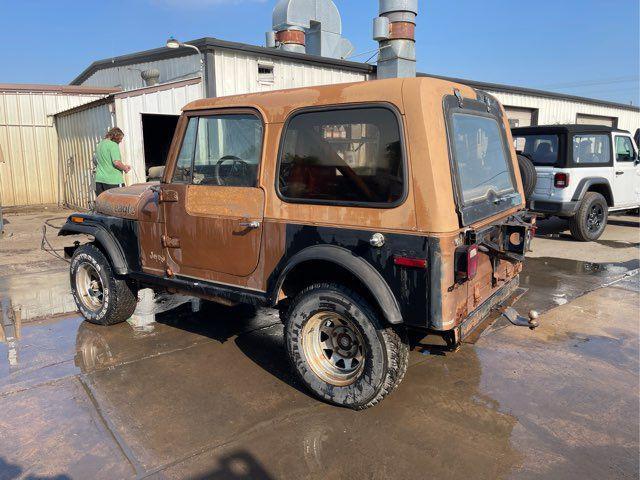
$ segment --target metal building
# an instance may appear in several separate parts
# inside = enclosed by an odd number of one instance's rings
[[[0,205],[5,207],[40,204],[53,204],[58,202],[61,181],[58,154],[58,138],[53,119],[55,113],[95,100],[111,93],[115,89],[80,86],[69,86],[0,84]]]

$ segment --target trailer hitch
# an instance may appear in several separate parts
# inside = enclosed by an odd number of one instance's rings
[[[530,310],[528,319],[518,313],[513,307],[507,306],[499,306],[498,311],[514,325],[517,326],[521,326],[530,328],[532,330],[538,327],[539,323],[537,319],[539,315],[536,310]]]

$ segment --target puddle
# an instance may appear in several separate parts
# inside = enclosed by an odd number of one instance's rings
[[[527,293],[516,303],[516,307],[524,312],[534,309],[542,313],[559,305],[563,305],[588,292],[607,285],[623,277],[630,272],[640,268],[640,260],[636,259],[624,262],[614,263],[597,263],[555,258],[543,257],[539,258],[527,258],[521,277],[521,287],[528,289]]]

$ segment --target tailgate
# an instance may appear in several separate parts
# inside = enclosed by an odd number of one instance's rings
[[[545,167],[536,167],[537,176],[537,180],[534,192],[535,194],[540,195],[548,196],[551,192],[553,187],[553,181],[554,173],[553,168]]]

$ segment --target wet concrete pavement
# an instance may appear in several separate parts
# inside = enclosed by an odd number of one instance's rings
[[[0,478],[233,478],[580,478],[638,478],[639,421],[639,349],[638,284],[636,246],[628,246],[619,262],[612,253],[607,263],[564,260],[547,254],[530,260],[521,278],[527,290],[516,306],[523,311],[535,307],[545,312],[536,332],[496,323],[473,344],[466,344],[454,354],[431,348],[429,355],[413,350],[407,375],[398,391],[372,410],[354,412],[325,405],[310,397],[295,380],[285,359],[281,326],[274,311],[208,306],[194,315],[185,306],[159,316],[160,321],[150,333],[135,332],[127,323],[107,328],[90,325],[74,315],[23,323],[14,351],[15,365],[9,365],[9,345],[0,342]],[[559,240],[541,238],[540,249],[554,251],[547,243]]]

